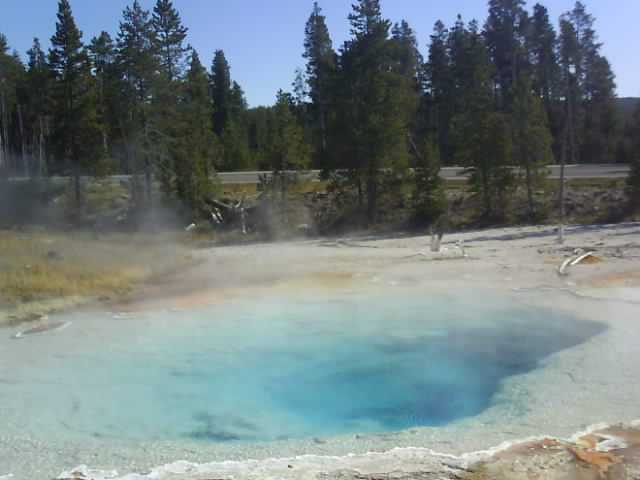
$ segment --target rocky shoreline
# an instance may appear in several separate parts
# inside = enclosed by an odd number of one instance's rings
[[[123,480],[142,480],[150,478],[168,480],[294,480],[527,480],[534,479],[557,480],[636,480],[640,474],[640,422],[634,422],[630,425],[595,426],[566,440],[550,438],[531,439],[516,443],[508,443],[488,450],[464,454],[460,456],[442,455],[427,449],[400,449],[378,454],[354,455],[346,457],[318,457],[310,456],[260,461],[234,462],[220,462],[205,464],[178,462],[155,469],[147,475],[132,474],[118,477],[116,472],[103,472],[79,466],[58,476],[56,480],[104,480],[117,478]]]

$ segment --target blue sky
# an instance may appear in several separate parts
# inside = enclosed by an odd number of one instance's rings
[[[197,50],[203,63],[209,67],[215,49],[223,49],[231,67],[232,76],[243,88],[250,106],[273,104],[278,89],[290,90],[296,67],[305,67],[302,55],[305,23],[311,11],[313,0],[172,0],[180,13],[184,24],[189,28],[188,40]],[[603,44],[603,51],[617,74],[618,96],[640,96],[640,64],[636,48],[640,47],[640,29],[636,26],[640,15],[640,0],[584,0],[588,10],[596,19],[595,27]],[[480,0],[381,0],[383,15],[394,22],[406,19],[417,34],[421,51],[425,53],[434,22],[439,19],[449,27],[460,12],[465,20],[478,19],[483,22],[487,15],[487,1]],[[3,6],[0,21],[0,32],[6,35],[10,45],[24,57],[26,50],[30,48],[34,36],[38,36],[46,49],[55,28],[57,0],[7,0]],[[115,37],[123,9],[133,0],[70,0],[77,24],[84,34],[85,42],[104,29]],[[335,48],[350,36],[347,16],[351,10],[351,0],[319,0],[327,21]],[[548,8],[555,25],[560,15],[573,7],[573,0],[539,0]],[[139,0],[144,8],[152,9],[156,0]],[[528,9],[536,3],[530,0]]]

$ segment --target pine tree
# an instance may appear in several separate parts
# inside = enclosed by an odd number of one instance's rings
[[[434,30],[430,38],[428,61],[425,67],[426,73],[427,92],[429,104],[429,111],[431,116],[430,129],[436,132],[439,156],[440,163],[446,165],[452,163],[452,155],[450,137],[450,125],[453,112],[453,91],[451,65],[448,48],[449,38],[448,32],[443,23],[439,20],[434,26]]]
[[[411,27],[406,21],[402,20],[400,23],[396,23],[392,29],[392,35],[389,41],[389,52],[393,71],[397,77],[397,86],[405,100],[413,106],[414,111],[409,113],[406,117],[409,136],[423,138],[427,129],[427,125],[422,116],[417,114],[418,106],[423,98],[426,81],[424,73],[424,59],[419,50],[416,37]],[[423,107],[420,113],[424,113]]]
[[[561,94],[564,100],[563,115],[562,150],[562,159],[568,159],[569,163],[574,163],[577,155],[576,140],[576,128],[578,121],[577,105],[580,97],[580,87],[578,79],[580,67],[579,66],[579,45],[576,32],[572,23],[566,19],[561,19],[560,26],[559,46],[558,47],[561,70]]]
[[[428,116],[428,106],[425,100],[424,94],[427,83],[424,66],[424,59],[418,49],[418,43],[412,28],[404,19],[392,27],[392,36],[389,42],[390,46],[390,54],[393,64],[393,68],[398,77],[396,85],[401,92],[404,100],[413,107],[405,118],[406,124],[406,138],[411,156],[412,164],[415,168],[415,178],[420,184],[423,216],[427,213],[425,201],[430,200],[437,200],[431,192],[436,186],[433,182],[437,182],[439,178],[430,179],[430,175],[435,172],[438,176],[439,166],[439,160],[434,164],[429,157],[432,148],[425,149],[423,138],[432,138]],[[392,194],[403,195],[397,189],[398,185],[394,185],[391,181],[389,185],[394,190]],[[434,211],[439,209],[439,205],[434,205]]]
[[[7,77],[9,59],[8,51],[9,49],[7,39],[4,34],[0,34],[0,68],[0,96],[0,173],[5,176],[8,172],[8,165],[9,161],[8,148],[8,120],[9,116],[8,112],[9,108],[8,96],[14,94],[14,89],[8,88],[9,84]]]
[[[348,18],[351,24],[351,34],[357,41],[369,37],[373,40],[375,38],[379,40],[379,38],[369,36],[376,35],[385,34],[385,40],[390,27],[390,22],[382,17],[379,0],[359,0],[356,4],[352,5],[352,13],[349,14]]]
[[[628,134],[631,141],[631,150],[632,154],[630,164],[630,172],[627,181],[627,193],[631,208],[636,211],[640,210],[640,102],[636,107],[632,117],[628,124]]]
[[[56,28],[56,32],[51,39],[52,48],[49,54],[49,62],[56,78],[53,93],[53,118],[55,145],[59,158],[71,167],[74,179],[74,190],[76,209],[79,214],[82,206],[80,179],[81,173],[94,167],[104,155],[101,147],[102,137],[96,105],[97,99],[95,86],[91,73],[91,65],[88,54],[81,40],[82,34],[76,25],[68,0],[59,0]]]
[[[211,95],[213,103],[213,131],[219,136],[221,136],[230,118],[231,75],[228,63],[222,50],[215,50],[211,70]]]
[[[128,104],[125,111],[126,117],[119,120],[126,149],[128,173],[133,174],[133,192],[136,202],[141,203],[138,175],[142,172],[145,177],[145,203],[151,203],[152,182],[156,159],[163,154],[160,129],[154,124],[151,104],[155,79],[159,68],[155,44],[155,37],[148,11],[142,9],[138,0],[134,0],[132,7],[125,7],[117,38],[117,60],[124,84],[123,95]]]
[[[209,94],[209,81],[206,69],[202,66],[197,53],[193,50],[191,56],[190,66],[185,77],[183,102],[180,107],[184,122],[175,169],[176,181],[176,191],[179,198],[186,203],[195,214],[203,215],[206,210],[205,205],[205,198],[213,192],[212,178],[214,174],[213,163],[214,146],[213,141],[211,106]]]
[[[469,184],[481,199],[483,218],[490,219],[496,214],[503,217],[506,213],[507,195],[513,183],[513,176],[509,167],[512,156],[512,138],[507,115],[496,111],[494,104],[493,73],[488,51],[481,36],[477,31],[477,25],[472,21],[466,30],[460,21],[452,33],[452,60],[455,79],[454,83],[460,95],[458,102],[458,112],[452,121],[455,137],[456,161],[466,167],[466,172],[470,174]]]
[[[154,75],[159,69],[156,53],[156,44],[155,37],[148,11],[142,9],[138,1],[134,0],[132,7],[125,7],[117,38],[117,56],[120,67],[131,96],[140,106],[148,102]]]
[[[297,170],[309,168],[310,151],[302,130],[292,110],[292,99],[290,95],[280,90],[277,94],[277,99],[274,109],[274,137],[272,147],[272,170],[277,171],[281,173],[287,170]]]
[[[244,93],[241,87],[236,81],[232,81],[230,100],[230,121],[227,128],[231,130],[230,140],[229,145],[231,145],[232,151],[230,158],[235,159],[234,169],[241,169],[254,168],[255,166],[251,164],[250,156],[248,148],[248,130],[246,117],[248,108]]]
[[[518,163],[524,174],[524,182],[527,194],[528,209],[531,220],[536,220],[540,212],[536,208],[534,197],[534,188],[544,187],[545,179],[547,175],[546,166],[553,160],[552,145],[552,139],[542,101],[532,90],[529,78],[521,77],[514,91],[513,113],[512,118],[514,149]]]
[[[247,131],[245,116],[247,107],[243,92],[239,84],[231,79],[230,68],[222,50],[215,50],[210,79],[211,83],[211,96],[213,104],[213,130],[217,137],[219,148],[218,161],[220,170],[227,171],[241,170],[247,168],[250,163],[248,148]]]
[[[543,105],[547,115],[549,128],[552,133],[554,157],[559,160],[560,154],[560,142],[562,134],[562,110],[560,98],[562,89],[561,82],[561,73],[558,56],[557,44],[558,40],[556,32],[549,19],[548,9],[539,4],[535,4],[531,20],[531,26],[528,39],[531,55],[531,79],[532,87],[537,96],[542,99]]]
[[[247,109],[247,104],[244,92],[240,85],[236,81],[232,81],[231,91],[230,98],[230,114],[231,118],[238,117],[242,115]]]
[[[526,27],[528,21],[526,12],[524,8],[525,0],[489,0],[489,15],[484,28],[484,35],[495,69],[495,78],[500,108],[509,113],[513,99],[513,91],[521,71],[527,67],[524,42]]]
[[[489,54],[482,38],[478,32],[478,23],[472,20],[467,27],[459,15],[448,36],[448,51],[450,63],[450,76],[454,115],[462,113],[467,107],[466,96],[478,87],[486,87],[485,83],[481,85],[477,84],[476,79],[480,66],[494,76],[494,68],[490,62]],[[481,82],[486,80],[484,75]]]
[[[551,114],[552,110],[551,104],[555,101],[558,95],[559,68],[556,50],[556,44],[557,36],[552,24],[550,23],[548,11],[543,5],[536,4],[533,11],[530,37],[529,41],[531,46],[532,60],[532,87],[536,93],[543,101],[548,114]]]
[[[171,82],[181,77],[183,69],[184,56],[188,50],[183,44],[189,29],[183,26],[178,12],[173,6],[171,0],[157,0],[153,12],[151,23],[154,33],[155,50],[159,56],[159,63],[161,71],[164,73],[168,81]]]
[[[576,77],[578,86],[583,86],[585,82],[585,77],[587,70],[587,64],[589,57],[595,54],[599,51],[601,44],[597,43],[597,36],[593,27],[595,20],[591,14],[587,13],[585,5],[577,0],[573,9],[562,16],[561,20],[571,24],[575,38],[574,63]]]
[[[554,45],[555,35],[549,23],[546,9],[538,4],[534,8],[534,17],[530,19],[524,8],[524,0],[490,0],[489,18],[486,23],[484,34],[496,71],[496,81],[498,105],[501,110],[511,116],[512,144],[516,162],[523,170],[530,218],[535,218],[536,212],[533,194],[534,187],[542,183],[544,176],[542,167],[550,162],[550,149],[551,139],[545,114],[539,102],[541,97],[550,112],[555,88],[555,68]],[[534,96],[533,88],[540,97]]]
[[[414,180],[413,205],[417,219],[419,222],[431,225],[444,215],[447,209],[447,201],[443,187],[443,180],[440,174],[440,166],[437,149],[433,146],[435,142],[428,137],[420,149],[417,145],[416,150],[417,161],[414,170]]]
[[[99,113],[102,123],[103,147],[106,155],[110,153],[110,140],[116,136],[119,130],[118,123],[118,114],[117,107],[120,102],[120,96],[118,91],[120,86],[116,64],[116,54],[115,45],[111,37],[107,32],[103,31],[99,36],[93,38],[89,47],[89,51],[94,68],[94,76],[97,84],[99,103],[98,105]]]
[[[352,27],[352,39],[343,46],[336,84],[341,84],[341,91],[335,118],[342,116],[343,125],[337,124],[336,150],[347,160],[351,180],[357,187],[360,208],[368,223],[376,223],[383,168],[400,169],[406,168],[409,156],[407,139],[410,125],[417,107],[415,92],[401,70],[401,64],[393,55],[393,44],[389,38],[390,22],[382,17],[378,0],[359,0],[349,17]],[[366,206],[362,204],[363,194],[366,199]]]
[[[305,36],[303,57],[307,60],[306,72],[309,89],[309,95],[311,99],[310,114],[312,118],[313,143],[315,147],[315,163],[321,170],[325,171],[329,168],[328,151],[328,125],[330,116],[329,105],[330,86],[336,67],[336,55],[332,47],[332,43],[326,23],[326,19],[317,2],[314,2],[313,10],[305,26]]]
[[[588,163],[611,163],[615,161],[615,152],[618,135],[618,114],[615,104],[615,87],[614,75],[607,59],[599,54],[594,54],[589,57],[586,71],[584,88],[585,96],[583,100],[584,118],[582,140],[580,155],[582,161]]]
[[[175,120],[180,117],[178,104],[182,95],[180,81],[184,75],[185,54],[190,49],[184,43],[188,29],[183,26],[179,14],[170,0],[156,0],[151,20],[153,35],[154,50],[157,57],[158,75],[154,75],[153,88],[153,99],[151,103],[151,113],[160,143],[160,148],[156,150],[156,159],[158,176],[163,188],[168,193],[171,189],[171,181],[174,171],[177,167],[175,163],[181,154],[179,140],[181,128]]]
[[[300,170],[308,168],[310,160],[310,148],[292,110],[293,102],[291,95],[280,90],[277,94],[277,99],[274,109],[273,116],[274,127],[270,151],[271,169],[274,173],[274,177],[279,179],[279,184],[281,196],[281,209],[284,223],[287,223],[286,203],[287,197],[289,170]]]
[[[391,55],[397,63],[396,68],[397,72],[407,79],[416,92],[420,92],[424,82],[423,68],[424,60],[418,48],[417,40],[413,31],[407,21],[403,20],[399,23],[394,24],[392,30]]]
[[[295,113],[299,123],[303,128],[307,135],[310,125],[308,95],[308,88],[302,68],[296,68],[292,85],[295,108]]]
[[[270,144],[273,137],[272,128],[273,107],[262,107],[262,106],[247,110],[246,114],[247,134],[247,147],[250,158],[250,164],[255,168],[259,170],[267,170],[271,169],[271,160],[269,157]]]
[[[47,174],[47,146],[50,135],[51,91],[52,73],[47,62],[46,54],[42,49],[38,38],[34,38],[33,45],[27,52],[29,58],[26,78],[27,100],[26,104],[27,116],[27,123],[31,126],[32,144],[31,150],[34,160],[31,172],[39,176]]]
[[[414,31],[406,21],[402,21],[394,25],[390,42],[390,54],[393,65],[393,71],[399,78],[398,86],[402,93],[402,98],[406,101],[405,105],[411,105],[412,109],[407,113],[406,118],[409,135],[423,137],[427,131],[427,124],[425,117],[426,106],[424,99],[426,84],[426,79],[424,65],[424,58],[420,52]]]
[[[20,144],[24,142],[19,122],[15,122],[14,118],[19,111],[18,90],[24,72],[24,68],[16,52],[10,54],[7,40],[4,35],[0,33],[0,174],[8,174],[10,170],[18,171],[15,152],[20,150]],[[24,173],[24,168],[20,168],[20,173]]]
[[[576,2],[574,9],[561,16],[561,33],[559,41],[560,62],[563,76],[562,81],[565,93],[565,122],[568,126],[567,139],[569,156],[572,161],[604,162],[613,160],[615,139],[617,128],[617,117],[614,106],[615,88],[614,76],[607,60],[600,53],[602,44],[597,41],[597,35],[593,27],[595,20],[581,2]]]

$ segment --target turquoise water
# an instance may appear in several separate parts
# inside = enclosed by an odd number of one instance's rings
[[[549,310],[489,298],[467,303],[407,296],[361,297],[321,300],[283,298],[209,307],[177,312],[147,313],[137,318],[78,315],[69,317],[73,322],[68,329],[42,336],[7,342],[4,361],[12,357],[20,369],[0,365],[0,413],[21,421],[21,428],[37,433],[52,431],[80,442],[83,437],[117,440],[220,443],[265,441],[356,433],[386,432],[421,426],[441,426],[477,414],[488,408],[503,379],[533,370],[549,355],[583,342],[604,330],[601,324],[558,315]]]

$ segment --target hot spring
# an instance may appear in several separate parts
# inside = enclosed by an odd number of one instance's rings
[[[0,371],[0,416],[6,434],[42,445],[54,441],[66,459],[67,468],[75,461],[90,463],[85,451],[97,448],[105,454],[159,443],[192,451],[220,448],[235,455],[249,444],[270,452],[272,446],[298,442],[319,447],[333,438],[365,441],[390,432],[418,432],[420,427],[447,427],[477,416],[507,399],[496,397],[506,380],[532,372],[554,354],[578,346],[606,330],[604,325],[505,297],[466,299],[442,296],[431,297],[398,293],[337,295],[327,298],[280,296],[180,311],[148,312],[136,314],[75,314],[63,316],[73,322],[67,329],[17,340],[2,340]]]

